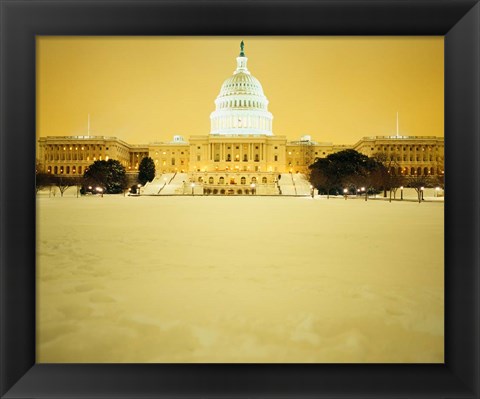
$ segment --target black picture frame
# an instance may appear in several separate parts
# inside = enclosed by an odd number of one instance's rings
[[[0,174],[0,257],[1,267],[0,394],[1,398],[218,397],[289,397],[474,398],[480,398],[479,365],[479,300],[480,284],[479,276],[480,130],[480,5],[474,0],[376,0],[242,1],[100,0],[96,1],[0,0],[1,57]],[[35,35],[445,35],[445,149],[446,153],[445,254],[445,364],[296,365],[228,364],[93,364],[61,365],[35,364],[35,192],[34,188],[35,148]]]

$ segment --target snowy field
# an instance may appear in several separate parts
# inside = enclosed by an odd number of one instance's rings
[[[443,202],[395,202],[358,200],[264,197],[140,197],[104,196],[51,198],[43,195],[37,201],[37,362],[444,362],[444,343]]]

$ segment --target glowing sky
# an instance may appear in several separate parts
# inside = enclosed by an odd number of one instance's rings
[[[91,116],[91,135],[115,136],[131,144],[145,144],[150,142],[170,140],[175,133],[187,137],[197,134],[208,134],[210,130],[209,114],[214,110],[214,102],[222,84],[235,70],[240,40],[244,40],[249,70],[261,83],[270,102],[269,109],[273,114],[273,133],[294,140],[307,134],[317,141],[351,145],[364,136],[395,134],[397,112],[399,112],[400,134],[444,136],[444,42],[442,37],[246,37],[41,37],[37,39],[37,136],[83,135],[87,133],[87,117]]]

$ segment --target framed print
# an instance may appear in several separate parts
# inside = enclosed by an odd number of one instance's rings
[[[267,397],[479,397],[479,267],[477,246],[479,235],[479,105],[480,5],[475,1],[433,1],[259,2],[77,1],[36,1],[30,2],[2,1],[1,230],[1,397]],[[378,155],[382,147],[388,156],[392,143],[376,144],[365,138],[344,148],[305,136],[297,140],[272,133],[273,102],[266,88],[282,89],[278,84],[261,86],[253,64],[256,56],[291,71],[300,69],[286,62],[288,57],[309,63],[313,44],[334,36],[337,46],[354,36],[358,45],[361,36],[373,43],[381,36],[400,43],[417,36],[416,49],[428,58],[425,44],[433,36],[444,42],[442,68],[413,62],[403,87],[413,109],[435,103],[444,94],[445,165],[442,139],[407,148],[399,147],[394,168]],[[431,261],[441,273],[435,276],[393,261],[385,275],[409,274],[414,282],[401,300],[411,307],[421,298],[426,307],[421,320],[409,320],[399,308],[392,290],[388,307],[369,288],[366,272],[363,287],[342,288],[339,295],[325,282],[324,297],[303,281],[293,297],[290,288],[274,283],[280,272],[294,285],[296,268],[311,261],[281,250],[289,244],[301,248],[298,229],[283,222],[272,196],[301,195],[315,205],[316,188],[338,197],[330,201],[343,206],[373,199],[381,184],[372,164],[356,177],[337,181],[334,194],[325,179],[302,179],[313,159],[328,159],[352,148],[370,156],[390,175],[441,177],[448,192],[445,201],[444,225],[436,223],[439,207],[430,218],[430,242],[419,259],[414,244],[427,236],[413,224],[402,229],[402,246],[377,243],[385,252],[397,247],[416,256],[420,267]],[[102,100],[102,109],[116,108],[116,70],[142,75],[147,93],[167,92],[166,98],[152,97],[177,119],[186,118],[167,106],[184,87],[155,87],[142,68],[154,42],[162,51],[154,70],[190,88],[181,97],[190,107],[192,121],[204,86],[194,75],[224,65],[210,48],[235,41],[236,69],[209,101],[216,97],[208,136],[177,134],[171,142],[143,143],[121,135],[93,143],[90,117],[71,143],[54,131],[76,129],[60,126],[67,113],[49,119],[45,104],[53,91],[56,103],[74,104],[82,114],[83,104],[96,88],[112,92]],[[118,187],[121,199],[133,205],[169,193],[196,203],[205,220],[183,213],[184,232],[164,237],[165,255],[173,266],[163,268],[164,285],[125,272],[131,264],[153,272],[159,254],[144,251],[152,241],[140,235],[142,211],[131,221],[114,216],[108,195]],[[60,213],[81,229],[58,227],[56,211],[37,205],[33,184],[39,189],[39,168],[49,176],[84,175],[90,182],[76,184],[85,203],[108,204],[101,216],[86,209],[76,213],[63,207]],[[200,206],[202,200],[255,201],[264,196],[277,235],[249,225],[260,217],[245,209],[244,225],[223,215],[234,224],[219,242],[212,226],[201,228],[216,216]],[[353,328],[342,335],[355,357],[336,350],[319,355],[313,352],[322,336],[311,332],[326,323],[344,307],[356,312],[368,331],[370,357],[361,352],[363,335]],[[158,174],[139,184],[101,185],[91,163],[115,161],[132,176],[145,167],[142,159],[150,159]],[[379,307],[393,319],[416,324],[420,334],[390,337],[358,303],[367,303],[373,316]],[[378,59],[371,57],[366,46],[357,55],[359,77],[372,73],[380,80],[388,50]],[[249,277],[248,285],[271,284],[257,296],[239,295],[233,271],[242,267]],[[184,274],[182,286],[175,286],[176,269],[200,264],[213,278],[196,282]],[[216,313],[214,328],[227,323],[244,338],[219,341],[202,314]],[[107,272],[117,265],[118,280],[142,282],[142,291],[121,283],[116,290],[131,290],[128,296],[111,294]],[[245,312],[263,312],[264,324],[253,326],[246,320],[226,316],[235,303]],[[265,248],[275,248],[270,258],[287,266],[275,269],[240,233],[245,231]],[[130,104],[121,112],[141,115],[140,99],[129,95],[129,80],[117,77]],[[269,328],[283,317],[282,325],[259,346],[245,331]],[[114,243],[106,241],[97,222],[104,215],[106,225],[117,231]],[[311,317],[316,307],[327,303],[325,295],[338,301],[338,307]],[[338,50],[335,66],[321,65],[333,83],[341,65]],[[89,76],[88,65],[103,60],[103,77]],[[166,218],[155,218],[153,235],[174,224]],[[408,68],[410,55],[394,49],[399,68]],[[63,181],[41,195],[62,195],[68,187]],[[319,64],[313,63],[307,81],[314,92]],[[285,106],[302,116],[301,95],[293,95],[297,99]],[[356,85],[343,76],[344,103]],[[61,249],[47,239],[46,231],[64,237]],[[197,322],[190,330],[176,319],[189,315]],[[215,244],[242,252],[237,258],[214,248]],[[129,307],[146,309],[133,318],[121,312]],[[290,305],[303,317],[293,320],[284,317]],[[181,255],[175,248],[182,234],[188,244]],[[188,291],[199,295],[196,306],[188,305]],[[312,212],[311,235],[322,220]],[[419,184],[417,208],[428,194]],[[350,235],[331,229],[334,242]],[[139,251],[119,252],[133,240]],[[160,314],[168,325],[155,326],[155,314]],[[333,104],[338,92],[323,86]],[[174,61],[185,54],[186,72]],[[228,273],[217,271],[220,264],[234,265]],[[117,45],[120,58],[105,56]],[[312,159],[306,162],[305,142],[310,145]],[[102,270],[92,268],[103,252]],[[337,268],[347,265],[347,257],[338,257]],[[358,111],[369,109],[367,95],[363,107],[357,104]],[[131,225],[134,234],[117,233]],[[136,45],[122,48],[125,37]],[[286,85],[284,92],[295,93],[295,87]],[[197,237],[204,231],[211,244]],[[94,272],[98,286],[87,279]],[[443,272],[440,250],[445,245]],[[296,342],[294,352],[285,336]],[[401,137],[397,116],[396,141]],[[432,191],[432,201],[438,199],[439,191]],[[423,130],[435,129],[431,120]],[[250,42],[253,55],[247,66]],[[163,303],[162,313],[157,313],[159,300]],[[138,42],[147,49],[142,57]],[[111,326],[122,325],[119,335]],[[383,110],[373,106],[379,118]]]
[[[211,37],[38,37],[37,42],[37,269],[36,363],[444,363],[443,163],[444,37]],[[111,178],[103,179],[101,168],[112,168]],[[383,126],[390,125],[395,134],[382,134]],[[298,75],[285,78],[284,71],[298,71]],[[357,136],[365,131],[375,136]],[[339,177],[328,171],[343,171]],[[391,183],[395,189],[384,190]]]

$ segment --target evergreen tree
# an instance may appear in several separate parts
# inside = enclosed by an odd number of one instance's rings
[[[101,187],[105,193],[114,194],[122,193],[127,184],[126,172],[125,169],[118,160],[109,159],[108,161],[96,161],[88,167],[84,174],[85,184],[90,186]]]
[[[155,164],[152,158],[148,157],[146,157],[141,160],[139,167],[138,182],[143,185],[153,180],[155,176]]]
[[[357,187],[364,187],[367,191],[371,188],[378,189],[379,184],[379,177],[385,169],[383,165],[372,158],[370,158],[354,150],[350,149],[331,154],[324,158],[317,158],[313,164],[309,167],[311,171],[310,176],[310,180],[313,186],[328,193],[332,191],[337,192],[343,192],[344,187],[355,192]]]

